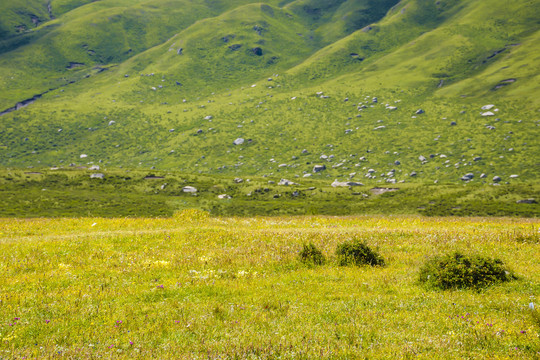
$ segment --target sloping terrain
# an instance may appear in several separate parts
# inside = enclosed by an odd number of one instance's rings
[[[437,1],[417,0],[391,1],[326,1],[306,0],[257,3],[249,1],[152,1],[126,2],[109,0],[88,3],[61,14],[33,31],[7,38],[0,56],[1,105],[6,109],[37,94],[46,93],[24,108],[2,115],[0,135],[0,164],[6,167],[92,165],[152,168],[227,175],[248,174],[301,179],[310,176],[332,179],[357,179],[366,184],[384,182],[535,182],[540,174],[538,143],[539,127],[540,10],[534,1]],[[30,37],[21,47],[14,39]],[[314,166],[323,166],[327,169],[315,172]]]

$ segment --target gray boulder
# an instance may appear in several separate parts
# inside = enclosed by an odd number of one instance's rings
[[[331,185],[333,187],[340,187],[359,186],[364,186],[364,184],[357,182],[350,182],[352,181],[346,182],[341,182],[336,179]]]
[[[278,183],[278,185],[283,186],[287,186],[298,185],[298,184],[286,179],[281,179]]]
[[[187,186],[183,187],[182,191],[186,193],[196,193],[198,190],[194,187],[190,186]]]
[[[326,170],[326,166],[324,165],[315,165],[313,169],[313,172],[316,173],[320,172],[324,170]]]
[[[502,179],[502,178],[498,176],[494,176],[492,180],[493,182],[497,183],[503,180]]]
[[[238,139],[234,140],[233,144],[236,145],[240,145],[244,144],[245,140],[242,138],[236,138]]]
[[[519,200],[515,203],[520,204],[535,204],[538,202],[534,199],[521,199],[523,200]]]

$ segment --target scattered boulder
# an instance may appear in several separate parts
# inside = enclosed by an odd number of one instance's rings
[[[492,109],[495,105],[491,104],[487,105],[485,105],[480,108],[483,110],[488,110]]]
[[[464,181],[468,181],[474,178],[474,174],[473,173],[469,173],[461,177],[461,180]]]
[[[194,187],[190,186],[187,186],[183,187],[182,191],[186,193],[197,193],[198,190]]]
[[[514,175],[510,175],[510,178],[513,179],[517,178],[520,176],[515,174]]]
[[[475,157],[474,156],[473,161],[478,161],[482,160],[482,157],[478,156],[479,157]]]
[[[92,166],[87,170],[90,170],[95,171],[100,170],[100,166],[98,165],[94,165]]]
[[[483,172],[480,176],[480,178],[485,179],[483,178],[487,178],[487,175],[484,173]]]
[[[497,183],[503,180],[502,179],[502,178],[498,176],[494,176],[492,180],[493,182]]]
[[[233,144],[236,145],[240,145],[244,144],[245,140],[242,138],[236,138],[238,139],[234,140]]]
[[[414,171],[410,173],[410,177],[413,177],[417,176],[417,173]]]
[[[278,185],[283,186],[287,186],[298,185],[298,184],[286,179],[281,179],[278,183]]]
[[[104,179],[105,175],[102,173],[93,173],[95,174],[91,174],[90,177],[92,179]]]
[[[229,49],[233,51],[235,51],[239,50],[242,46],[241,44],[234,44],[230,46],[229,45]]]
[[[449,124],[452,126],[456,126],[457,124],[457,122],[453,121]]]
[[[257,56],[261,56],[263,55],[263,51],[262,48],[258,47],[252,49],[253,53]]]
[[[233,181],[238,184],[243,182],[243,179],[241,178],[235,178]]]
[[[485,117],[489,116],[493,116],[496,114],[492,113],[494,112],[488,111],[481,114],[481,115]]]
[[[397,160],[393,163],[396,165],[400,165],[402,163],[398,160]]]
[[[341,187],[358,186],[364,186],[364,184],[357,182],[339,182],[336,178],[333,183],[330,185],[333,187]]]
[[[423,162],[427,160],[423,155],[421,155],[417,158],[422,162]]]
[[[324,170],[326,170],[326,166],[324,165],[315,165],[313,169],[313,172],[316,173],[320,172]]]
[[[415,113],[415,114],[420,115],[420,114],[424,114],[426,112],[422,109],[418,109]]]
[[[534,199],[521,199],[523,200],[519,200],[515,203],[520,204],[535,204],[538,202]]]
[[[379,195],[388,192],[392,192],[400,190],[399,188],[388,188],[376,187],[369,190],[375,195]]]
[[[218,199],[230,199],[233,198],[229,195],[225,194],[220,194],[222,195],[218,195]]]

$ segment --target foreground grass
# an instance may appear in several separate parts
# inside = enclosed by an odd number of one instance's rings
[[[537,220],[398,217],[338,217],[208,218],[201,212],[187,211],[166,219],[114,219],[92,218],[66,219],[0,220],[0,327],[0,358],[86,358],[95,357],[118,358],[330,358],[534,358],[540,356],[540,325],[527,305],[532,302],[538,307],[540,290],[539,224]],[[417,284],[418,270],[428,257],[456,250],[501,258],[520,278],[516,281],[479,291],[436,291]],[[334,255],[337,244],[356,236],[377,248],[388,264],[384,267],[338,267]],[[330,260],[325,266],[307,267],[298,262],[297,255],[303,243],[313,242]]]

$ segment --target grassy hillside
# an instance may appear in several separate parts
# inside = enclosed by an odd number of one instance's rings
[[[434,359],[493,358],[531,359],[538,356],[540,275],[538,223],[525,220],[400,217],[363,217],[227,218],[211,219],[198,212],[188,211],[167,219],[84,218],[70,219],[0,220],[0,268],[5,276],[0,277],[2,292],[0,358],[45,357],[85,358],[100,357],[120,359],[168,358],[187,359],[284,359],[407,358]],[[481,289],[438,290],[419,283],[420,268],[433,256],[456,252],[500,259],[519,279]],[[337,245],[355,238],[366,242],[385,259],[386,266],[339,266],[336,256]],[[313,243],[328,260],[324,266],[311,266],[301,263],[298,256],[303,244]]]
[[[249,1],[223,2],[175,7],[179,2],[162,3],[157,1],[111,7],[122,3],[111,1],[88,4],[65,13],[52,22],[58,25],[35,41],[1,55],[4,106],[8,106],[48,84],[73,84],[51,91],[31,105],[1,117],[0,142],[0,165],[9,167],[86,165],[99,163],[105,166],[186,171],[191,173],[285,177],[300,183],[309,176],[329,182],[350,179],[372,185],[391,183],[493,183],[496,176],[511,184],[536,183],[540,175],[538,96],[538,9],[531,1],[433,1],[413,0],[396,2],[308,1],[253,3]],[[56,52],[59,45],[66,55],[55,56],[56,63],[37,57],[39,65],[25,61],[28,53],[41,48]],[[100,31],[81,32],[98,19]],[[70,60],[86,64],[66,70],[65,63]],[[21,79],[7,77],[14,68],[20,68]],[[326,170],[313,172],[314,165],[326,165]],[[124,34],[105,41],[109,32]],[[61,39],[51,48],[52,39]],[[232,143],[241,137],[242,145]],[[492,109],[480,109],[493,103]],[[494,116],[482,115],[490,110]]]

